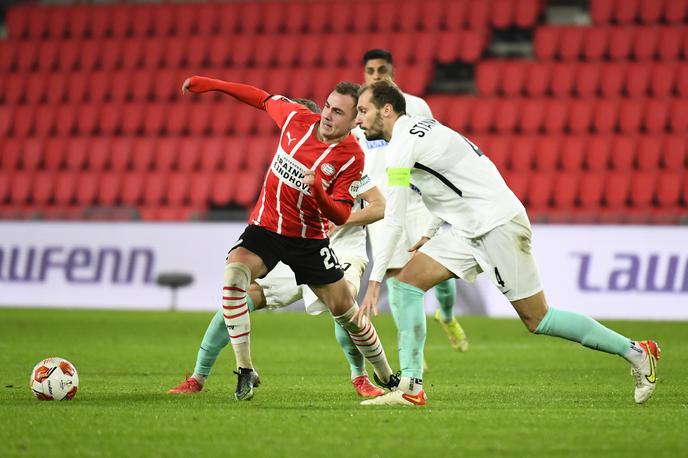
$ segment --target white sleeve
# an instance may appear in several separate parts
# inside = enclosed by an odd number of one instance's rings
[[[384,222],[386,241],[381,250],[375,254],[374,265],[371,273],[370,280],[379,282],[383,280],[386,271],[403,232],[406,210],[410,191],[410,172],[414,161],[412,157],[414,142],[412,138],[405,141],[391,142],[386,155],[387,175],[388,182],[387,186]]]
[[[433,218],[429,224],[424,234],[426,237],[431,238],[433,237],[444,223],[444,222],[445,221],[438,217],[433,217]]]

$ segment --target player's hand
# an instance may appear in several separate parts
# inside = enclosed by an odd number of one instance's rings
[[[305,173],[304,178],[304,183],[310,186],[312,186],[315,182],[315,171],[311,170],[307,170]]]
[[[430,238],[425,236],[424,236],[410,248],[409,247],[408,252],[414,252],[421,248]]]
[[[331,221],[329,221],[329,235],[331,236],[343,226],[338,226]]]
[[[354,317],[359,325],[361,327],[364,316],[370,319],[370,314],[372,310],[374,316],[378,316],[377,302],[378,304],[380,289],[380,283],[375,281],[369,281],[365,296],[359,310]]]
[[[189,92],[190,82],[191,82],[191,78],[187,78],[184,82],[181,88],[181,91],[183,95]]]

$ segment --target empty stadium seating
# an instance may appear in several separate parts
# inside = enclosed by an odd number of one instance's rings
[[[167,3],[11,7],[6,16],[8,39],[0,40],[0,217],[109,217],[93,208],[132,208],[145,220],[175,220],[201,217],[209,207],[252,206],[262,181],[278,131],[268,117],[219,95],[181,96],[178,89],[186,76],[200,73],[225,79],[249,82],[274,93],[324,100],[335,80],[360,80],[361,55],[371,47],[384,47],[394,52],[397,83],[407,92],[427,97],[436,118],[474,140],[500,169],[535,221],[674,223],[688,213],[688,143],[688,0],[590,0],[591,26],[544,24],[544,0],[359,0],[352,4],[294,0],[260,4],[252,2],[187,4]],[[476,95],[426,94],[436,65],[474,65]],[[532,29],[534,59],[499,59],[486,52],[494,33],[515,29]]]

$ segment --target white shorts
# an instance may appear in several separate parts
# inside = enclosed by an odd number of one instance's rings
[[[403,232],[399,242],[388,265],[388,269],[399,269],[405,266],[407,262],[411,259],[412,253],[408,253],[408,249],[417,243],[424,234],[430,222],[433,218],[431,214],[425,206],[421,205],[408,211],[406,215],[405,224]],[[388,235],[383,220],[377,222],[367,226],[369,238],[373,253],[373,259],[375,259],[375,255],[384,245],[388,239]]]
[[[429,256],[460,278],[472,284],[479,273],[486,272],[493,282],[509,301],[524,299],[542,291],[541,281],[531,249],[532,233],[530,223],[524,211],[508,222],[492,230],[480,237],[472,239],[467,238],[454,228],[443,228],[419,250]]]
[[[316,315],[328,310],[327,306],[321,302],[309,287],[305,285],[297,285],[293,271],[280,261],[276,266],[265,278],[256,280],[263,290],[266,300],[266,306],[270,309],[283,308],[303,299],[306,312],[312,315]],[[344,272],[344,279],[354,287],[356,297],[360,287],[361,278],[368,262],[358,257],[337,256]]]

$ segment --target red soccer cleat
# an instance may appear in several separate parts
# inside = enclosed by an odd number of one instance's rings
[[[203,387],[196,379],[192,377],[188,377],[186,380],[177,386],[169,390],[168,389],[168,394],[191,394],[196,393],[202,391]]]
[[[366,398],[372,398],[384,395],[384,390],[381,388],[372,384],[368,377],[366,375],[362,375],[353,379],[352,383],[356,390],[359,396]]]

